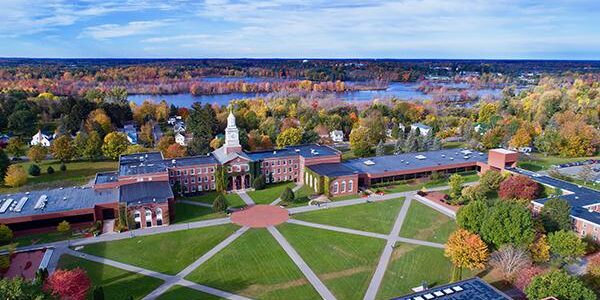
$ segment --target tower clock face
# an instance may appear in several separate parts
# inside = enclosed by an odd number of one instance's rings
[[[231,138],[235,139],[236,137],[237,139],[237,134],[235,133],[231,133]]]

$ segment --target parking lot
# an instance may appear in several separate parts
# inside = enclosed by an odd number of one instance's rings
[[[582,165],[578,165],[572,166],[559,168],[555,169],[561,173],[561,174],[580,179],[579,175],[586,164],[580,164]],[[600,163],[597,163],[593,164],[589,164],[592,168],[593,177],[593,181],[597,181],[600,180]]]

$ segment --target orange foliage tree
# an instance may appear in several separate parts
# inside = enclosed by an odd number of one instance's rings
[[[478,235],[463,229],[459,229],[452,233],[446,244],[445,256],[449,258],[454,265],[456,269],[454,277],[461,278],[462,268],[466,268],[472,270],[481,269],[485,268],[485,265],[489,257],[488,247]]]

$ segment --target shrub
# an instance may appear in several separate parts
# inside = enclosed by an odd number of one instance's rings
[[[52,166],[48,166],[47,170],[47,174],[53,174],[55,171],[53,167]]]
[[[28,171],[29,175],[34,176],[39,176],[41,174],[41,170],[39,166],[35,164],[33,164],[29,166]]]
[[[0,245],[4,245],[10,243],[12,240],[14,235],[11,229],[7,226],[3,224],[0,224]]]
[[[0,271],[6,271],[10,266],[11,261],[10,259],[10,255],[4,255],[0,256]]]
[[[59,223],[57,227],[57,231],[61,233],[65,233],[69,231],[71,228],[70,223],[68,221],[64,220],[63,221]]]
[[[283,202],[289,203],[294,202],[295,198],[294,192],[293,192],[291,188],[287,187],[286,187],[282,193],[280,197]]]
[[[261,190],[265,188],[266,184],[266,179],[264,175],[262,174],[260,175],[254,179],[253,184],[254,189],[257,190]]]
[[[212,206],[212,208],[214,212],[224,212],[227,210],[228,204],[226,199],[224,195],[223,194],[219,194],[214,200]]]
[[[66,164],[62,163],[60,166],[60,171],[64,172],[67,171],[67,167]]]

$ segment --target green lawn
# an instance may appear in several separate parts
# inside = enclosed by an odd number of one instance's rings
[[[338,299],[362,299],[367,289],[385,244],[385,240],[331,231],[284,223],[277,227],[303,259]]]
[[[432,188],[436,187],[445,186],[448,184],[448,179],[441,179],[437,180],[431,180],[424,182],[414,182],[404,183],[392,184],[378,188],[373,189],[380,189],[387,193],[395,193],[411,191],[419,190],[424,187],[427,188]],[[478,181],[479,177],[476,172],[467,172],[462,174],[465,183]]]
[[[296,185],[292,182],[282,182],[284,183],[279,183],[267,185],[265,189],[261,190],[253,191],[248,192],[248,195],[253,199],[255,203],[260,204],[269,204],[281,196],[281,195],[286,186],[292,188]]]
[[[292,203],[279,203],[282,205],[288,208],[304,206],[308,205],[308,204],[310,200],[310,196],[314,195],[315,193],[313,189],[306,185],[303,185],[301,188],[294,192],[295,196],[295,201]]]
[[[187,276],[186,279],[209,286],[253,298],[260,299],[321,299],[300,271],[276,241],[266,229],[251,229],[230,245],[218,253],[211,259]]]
[[[403,197],[398,199],[394,199],[376,202],[326,209],[292,215],[294,219],[317,223],[349,228],[366,231],[387,234],[391,231],[397,215],[404,201]]]
[[[115,161],[79,161],[67,163],[67,171],[63,172],[59,170],[61,162],[54,160],[42,161],[39,165],[41,169],[41,175],[36,177],[29,176],[27,183],[23,187],[13,188],[4,185],[0,186],[0,193],[12,193],[20,191],[28,191],[41,189],[83,185],[94,177],[96,173],[100,172],[113,171],[117,170],[119,164]],[[19,164],[27,171],[32,162],[20,162]],[[48,166],[52,166],[56,172],[52,174],[47,174],[47,170]]]
[[[188,300],[218,300],[222,298],[209,294],[204,293],[193,289],[178,285],[176,285],[167,290],[167,291],[157,298],[159,300],[179,300],[183,299]]]
[[[600,156],[587,157],[571,158],[562,157],[556,156],[545,156],[542,154],[534,153],[528,156],[521,155],[518,163],[516,164],[520,167],[527,170],[534,171],[549,170],[552,165],[555,165],[572,162],[583,161],[589,159],[600,159]]]
[[[213,201],[217,197],[218,193],[214,191],[210,192],[205,192],[200,195],[196,196],[186,197],[178,197],[178,199],[192,201],[207,203],[212,205]],[[238,194],[233,193],[229,193],[224,195],[230,207],[240,207],[245,206],[245,204]]]
[[[86,253],[107,258],[121,262],[164,273],[174,275],[186,267],[198,258],[236,231],[239,227],[231,224],[157,234],[155,235],[144,236],[121,240],[87,245],[82,251]]]
[[[181,223],[185,223],[198,221],[211,219],[218,218],[226,217],[226,213],[214,213],[212,208],[204,207],[190,204],[182,203],[175,203],[175,220],[174,224]]]
[[[66,240],[72,237],[72,233],[60,233],[56,231],[51,232],[35,234],[26,235],[13,238],[12,244],[16,247],[20,247],[38,244],[48,243],[57,241]],[[0,250],[8,249],[9,245],[0,246]]]
[[[126,299],[133,296],[133,299],[141,299],[162,284],[162,280],[130,272],[106,265],[94,262],[68,255],[63,255],[60,259],[59,264],[59,268],[66,269],[72,269],[78,267],[84,269],[87,273],[94,286],[102,286],[104,291],[105,299]],[[88,299],[92,299],[91,295]]]
[[[412,292],[410,288],[420,286],[422,282],[426,282],[430,287],[447,283],[451,280],[452,266],[449,260],[444,257],[443,249],[430,247],[398,243],[393,252],[392,257],[385,274],[382,284],[378,293],[377,299],[389,299],[401,296]],[[464,278],[469,277],[464,274]]]
[[[413,199],[410,206],[403,224],[399,235],[402,237],[411,238],[441,243],[445,243],[452,232],[456,229],[456,225],[453,219]]]
[[[467,143],[458,141],[456,142],[446,142],[442,144],[442,148],[446,149],[457,148],[464,148],[468,146]]]

